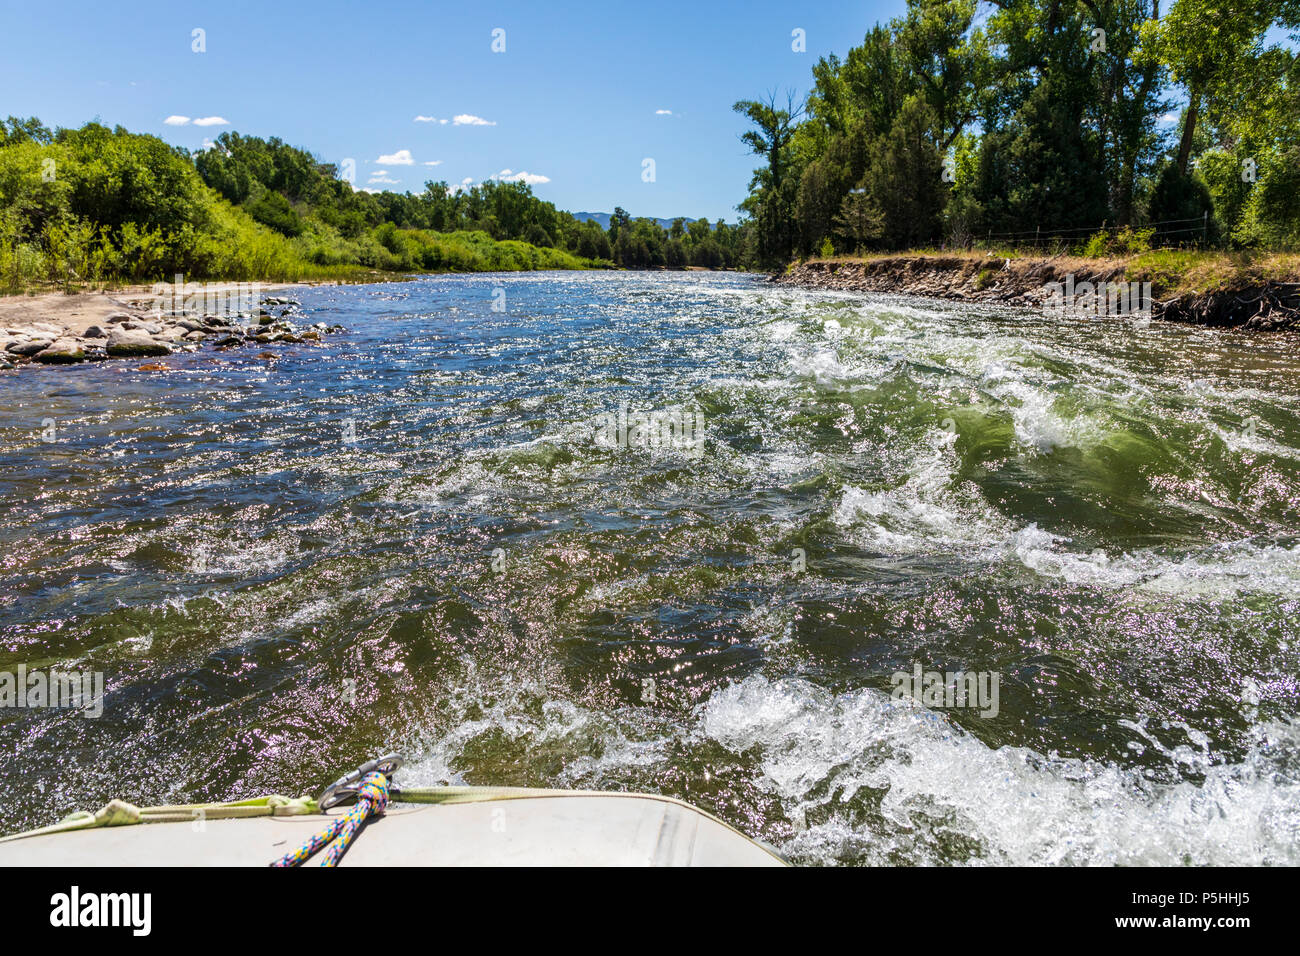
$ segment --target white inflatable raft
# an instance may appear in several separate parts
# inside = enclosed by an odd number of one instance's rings
[[[345,866],[784,866],[780,857],[713,817],[673,798],[619,793],[445,787],[437,789],[446,797],[433,805],[392,801],[385,815],[368,820],[339,863]],[[82,828],[25,835],[0,842],[0,866],[264,866],[294,849],[347,809],[336,807],[324,813],[268,814],[231,819],[210,819],[194,810],[169,817],[172,822],[150,822],[148,810],[137,818]]]

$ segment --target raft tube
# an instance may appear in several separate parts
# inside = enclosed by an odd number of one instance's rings
[[[433,805],[392,802],[383,816],[368,820],[338,865],[380,867],[441,866],[783,866],[782,858],[719,820],[681,801],[661,796],[611,792],[496,790],[498,796],[460,801],[453,792],[477,789],[448,787],[449,800]],[[347,809],[337,806],[327,812],[228,819],[194,819],[94,827],[24,835],[0,842],[0,866],[167,866],[265,866],[295,848]]]

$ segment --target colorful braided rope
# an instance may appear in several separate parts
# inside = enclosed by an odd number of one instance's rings
[[[389,780],[382,772],[371,772],[362,779],[355,805],[344,815],[310,838],[297,849],[271,864],[274,867],[292,867],[302,864],[320,849],[328,844],[328,849],[320,865],[324,867],[336,866],[366,819],[372,815],[378,816],[385,813],[389,797]]]

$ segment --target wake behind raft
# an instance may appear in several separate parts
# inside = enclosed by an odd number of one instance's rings
[[[55,825],[0,839],[0,866],[293,866],[309,862],[323,866],[782,866],[785,862],[773,852],[709,814],[673,798],[633,793],[494,787],[398,788],[392,780],[404,760],[392,753],[362,765],[326,788],[318,798],[272,796],[230,803],[140,807],[115,799],[97,813],[76,812]]]

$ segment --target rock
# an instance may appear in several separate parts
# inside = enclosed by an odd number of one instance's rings
[[[135,320],[136,317],[128,313],[114,313],[104,320],[106,324],[121,324]]]
[[[320,332],[314,329],[310,329],[301,333],[301,339],[305,340],[318,341],[320,340]]]
[[[207,338],[207,333],[200,329],[189,331],[184,337],[184,340],[192,342],[200,342]]]
[[[161,363],[147,363],[138,367],[137,370],[142,371],[165,371],[170,369],[168,365]]]
[[[47,364],[70,364],[85,361],[86,356],[79,342],[75,339],[65,337],[57,340],[45,349],[37,353],[33,357],[36,362]]]
[[[87,328],[82,334],[82,338],[105,338],[107,334],[100,326],[92,325]]]
[[[204,323],[196,320],[185,318],[175,324],[187,332],[202,331],[205,327]]]
[[[263,351],[257,356],[259,359],[270,360],[275,360],[279,358],[278,354],[268,351]]]
[[[243,340],[239,336],[231,335],[223,338],[215,343],[215,347],[220,348],[229,348],[243,344]]]
[[[53,344],[54,338],[41,338],[31,339],[24,341],[12,342],[7,346],[6,351],[12,354],[28,357],[32,356],[44,350]]]
[[[156,323],[143,321],[138,319],[132,319],[121,323],[121,327],[128,330],[136,330],[143,331],[151,335],[155,335],[162,332],[162,326]]]
[[[109,336],[106,350],[108,355],[116,357],[146,356],[165,355],[172,352],[168,345],[156,341],[144,331],[115,329]]]

